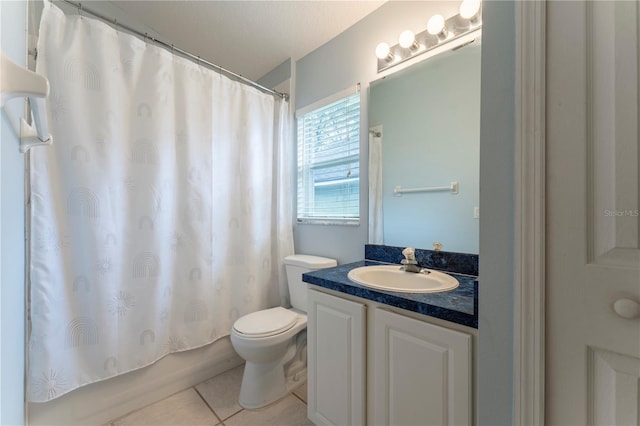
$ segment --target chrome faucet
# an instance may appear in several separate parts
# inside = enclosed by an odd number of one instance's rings
[[[406,247],[402,252],[402,253],[405,258],[400,261],[403,266],[400,269],[406,272],[416,273],[420,273],[424,270],[418,265],[418,263],[415,259],[415,249],[410,247]]]

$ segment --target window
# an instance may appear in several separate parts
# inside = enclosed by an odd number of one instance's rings
[[[360,117],[360,95],[359,91],[336,101],[321,102],[322,106],[313,105],[311,108],[297,114],[298,163],[297,187],[297,222],[359,224],[359,171]]]

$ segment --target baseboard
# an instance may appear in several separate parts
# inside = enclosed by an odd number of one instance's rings
[[[47,403],[28,403],[28,425],[102,425],[138,409],[202,382],[218,374],[242,364],[243,360],[233,350],[229,338],[225,337],[207,346],[189,351],[169,355],[152,365],[105,381],[86,386]]]

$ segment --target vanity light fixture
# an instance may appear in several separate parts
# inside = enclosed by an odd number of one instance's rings
[[[390,51],[390,47],[387,43],[383,42],[382,42],[377,45],[376,50],[376,55],[379,60],[382,60],[388,63],[394,60],[394,56]]]
[[[458,43],[454,43],[453,48],[472,42],[475,32],[479,35],[482,27],[481,16],[481,0],[463,0],[460,5],[458,14],[446,19],[441,14],[434,15],[428,20],[426,30],[416,34],[409,30],[401,32],[397,45],[391,46],[384,42],[378,44],[376,48],[377,64],[378,73],[388,69],[414,57],[462,38]],[[441,50],[448,50],[446,47]]]
[[[476,25],[479,21],[481,1],[479,0],[463,0],[461,4],[459,9],[459,13],[461,17],[468,20],[472,25]]]
[[[411,30],[405,30],[400,34],[399,39],[399,44],[402,48],[409,49],[413,51],[417,50],[421,47],[416,40],[415,35]]]
[[[429,34],[437,36],[438,40],[442,41],[447,39],[449,33],[446,26],[444,17],[441,15],[434,15],[428,20],[427,25],[427,31]]]

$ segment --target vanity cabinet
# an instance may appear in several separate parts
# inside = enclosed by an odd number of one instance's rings
[[[317,291],[309,290],[308,297],[308,326],[307,334],[308,344],[308,417],[315,425],[365,425],[365,377],[366,373],[365,320],[366,305],[328,295]]]
[[[373,318],[373,352],[368,355],[373,368],[373,389],[374,409],[369,423],[375,425],[472,425],[471,340],[470,335],[422,321],[382,309],[375,308]]]
[[[385,306],[373,302],[352,300],[310,289],[309,294],[308,331],[308,417],[317,425],[465,425],[473,424],[472,393],[472,335],[447,328],[391,311]]]

